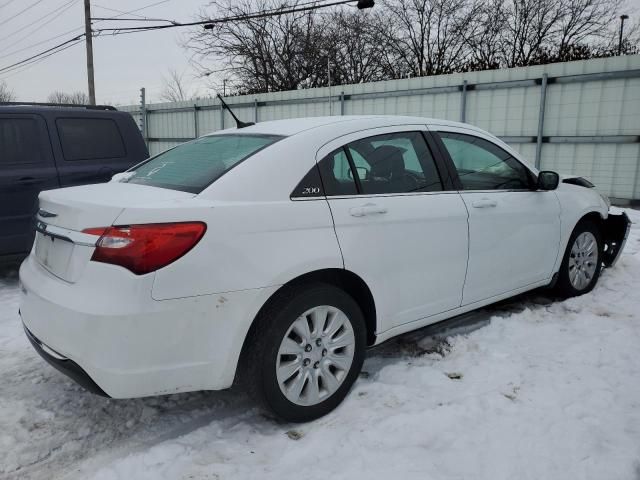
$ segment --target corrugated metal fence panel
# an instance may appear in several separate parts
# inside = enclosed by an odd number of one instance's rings
[[[587,178],[599,187],[598,188],[612,197],[623,199],[640,199],[640,186],[638,180],[638,165],[640,161],[640,143],[633,144],[546,144],[543,151],[544,155],[541,168],[565,173],[578,174]]]
[[[637,135],[639,130],[640,94],[640,78],[632,78],[589,82],[583,83],[553,85],[547,92],[547,109],[545,113],[545,135]]]
[[[540,96],[540,87],[536,86],[529,87],[472,91],[468,93],[466,121],[499,136],[535,136],[537,131]]]
[[[540,168],[585,176],[614,198],[640,199],[640,103],[640,56],[636,55],[509,69],[407,79],[234,97],[225,99],[242,121],[261,121],[322,115],[397,114],[461,120],[464,102],[465,121],[485,129],[498,136],[509,137],[514,147],[533,163],[536,157],[536,144],[542,95],[541,77],[548,74]],[[179,141],[234,126],[233,118],[226,112],[222,121],[218,100],[203,99],[195,101],[147,105],[147,136],[151,139],[149,148],[152,155],[174,145]],[[120,108],[130,112],[139,121],[139,105]],[[466,96],[462,92],[465,80],[467,84]],[[585,80],[584,74],[598,74]]]
[[[149,147],[149,152],[150,156],[152,156],[174,147],[183,142],[156,141],[158,142],[150,142]]]
[[[147,133],[150,138],[191,138],[195,137],[195,133],[193,117],[193,112],[171,112],[160,114],[148,115],[147,126]]]

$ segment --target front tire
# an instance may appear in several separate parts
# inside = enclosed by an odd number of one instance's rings
[[[559,294],[565,297],[578,296],[589,292],[595,287],[601,271],[604,245],[601,232],[597,224],[591,221],[586,220],[579,223],[575,228],[569,240],[563,261],[560,268],[556,290]]]
[[[245,380],[249,392],[263,407],[282,419],[294,422],[303,422],[312,420],[327,414],[340,404],[357,378],[362,366],[366,344],[365,322],[359,305],[343,290],[328,284],[316,283],[287,288],[265,307],[256,320],[257,326],[250,335],[244,360]]]

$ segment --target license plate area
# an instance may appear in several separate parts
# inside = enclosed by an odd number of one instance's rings
[[[36,232],[35,247],[35,254],[38,261],[43,267],[53,274],[65,280],[67,279],[68,267],[73,254],[74,244],[68,240],[52,236],[38,231]]]

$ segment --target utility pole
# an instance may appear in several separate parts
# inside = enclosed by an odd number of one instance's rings
[[[619,36],[618,55],[619,57],[622,53],[623,35],[624,21],[629,18],[629,16],[625,14],[624,14],[620,16],[621,22]]]
[[[94,77],[93,55],[92,40],[91,15],[90,4],[90,0],[84,0],[85,28],[86,58],[89,102],[92,106],[96,104],[95,94]]]

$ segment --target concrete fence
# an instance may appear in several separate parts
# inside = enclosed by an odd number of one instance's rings
[[[471,123],[491,132],[510,144],[540,168],[584,176],[613,198],[621,201],[640,200],[640,55],[634,55],[547,65],[407,79],[245,96],[229,97],[225,100],[242,120],[256,122],[287,118],[328,115],[395,114],[440,118]],[[235,126],[231,116],[221,108],[218,99],[203,99],[196,101],[129,106],[120,108],[131,113],[143,125],[150,152],[154,154],[180,143],[217,130]]]

